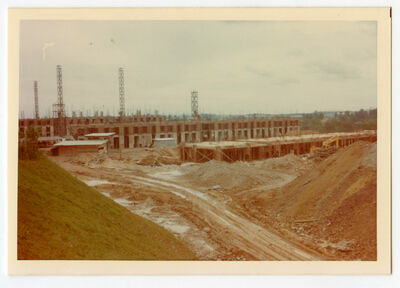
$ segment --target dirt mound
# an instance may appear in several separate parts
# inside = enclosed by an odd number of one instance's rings
[[[158,147],[156,148],[146,148],[142,159],[138,160],[136,163],[139,165],[151,166],[172,165],[180,165],[181,163],[179,156],[176,151],[176,149],[172,149],[163,147]]]
[[[308,170],[313,163],[304,157],[300,157],[293,154],[289,154],[282,157],[276,158],[266,159],[268,160],[254,162],[257,166],[261,168],[277,170],[282,171],[293,171],[302,172]]]
[[[331,252],[338,255],[343,259],[356,259],[360,258],[371,260],[376,259],[376,143],[358,142],[341,150],[319,163],[315,168],[310,170],[290,183],[278,189],[270,190],[254,196],[250,203],[258,206],[262,212],[282,222],[286,222],[297,232],[301,231],[325,240],[324,247]],[[344,242],[338,244],[338,240]]]
[[[213,186],[218,185],[229,190],[236,187],[246,187],[250,188],[262,184],[266,181],[274,179],[268,173],[243,162],[230,163],[212,160],[201,165],[189,167],[190,168],[186,175],[190,174],[190,177],[198,181],[203,186]]]
[[[203,187],[211,187],[217,185],[224,189],[230,190],[229,192],[248,190],[260,186],[269,185],[276,186],[283,182],[286,183],[292,180],[307,166],[306,160],[294,155],[287,155],[284,157],[251,162],[237,162],[231,163],[213,160],[201,164],[184,167],[183,172],[183,178],[190,181],[194,184]]]

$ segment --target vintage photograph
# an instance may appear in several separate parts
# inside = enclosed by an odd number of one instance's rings
[[[377,261],[377,132],[378,98],[377,69],[377,21],[302,21],[216,20],[202,21],[163,20],[129,21],[61,20],[24,20],[20,22],[19,50],[18,186],[17,260],[165,260],[260,261]]]

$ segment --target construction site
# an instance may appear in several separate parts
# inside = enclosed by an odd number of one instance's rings
[[[62,66],[56,67],[57,83],[57,102],[53,106],[53,118],[40,118],[38,108],[38,82],[34,81],[35,118],[19,120],[19,131],[24,134],[31,125],[38,131],[38,143],[45,155],[80,180],[133,213],[143,217],[167,229],[186,245],[201,260],[370,260],[376,260],[376,146],[377,130],[327,133],[302,133],[301,118],[247,116],[207,118],[199,114],[199,92],[193,90],[188,96],[191,100],[191,117],[169,117],[156,113],[143,115],[139,110],[133,115],[125,114],[124,68],[118,68],[119,116],[109,116],[98,110],[91,117],[77,111],[67,116],[63,96]]]

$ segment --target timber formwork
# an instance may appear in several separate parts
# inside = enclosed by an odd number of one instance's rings
[[[338,137],[338,147],[344,147],[352,144],[358,141],[367,141],[372,142],[376,141],[377,137],[376,131],[360,131],[362,132],[344,133],[336,133],[318,134],[298,136],[274,137],[263,139],[252,139],[233,141],[214,142],[190,143],[184,143],[180,145],[180,156],[182,161],[189,162],[206,162],[212,160],[225,161],[230,162],[259,160],[277,157],[281,157],[290,154],[300,155],[310,153],[313,147],[322,147],[325,141]]]

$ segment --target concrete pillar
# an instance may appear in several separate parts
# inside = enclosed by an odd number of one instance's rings
[[[223,159],[223,157],[221,147],[217,146],[215,150],[214,151],[214,159],[218,161],[222,161]]]
[[[119,136],[119,144],[121,149],[125,148],[124,147],[124,136]]]
[[[234,140],[232,139],[237,139],[237,129],[233,129],[231,132],[231,136],[232,138],[230,139]]]
[[[193,145],[192,154],[193,152],[192,157],[194,162],[197,162],[198,161],[197,146],[195,145]]]
[[[150,146],[152,143],[152,135],[153,134],[149,133],[147,134],[146,135],[146,140],[147,142],[146,146]]]
[[[277,153],[278,157],[281,156],[282,153],[281,152],[282,149],[280,148],[282,148],[280,144],[276,145],[278,146],[274,146],[278,149],[275,149],[279,152]]]
[[[161,132],[161,125],[162,124],[158,123],[155,125],[156,129],[156,134],[160,134]]]

